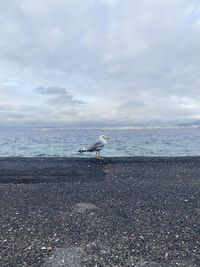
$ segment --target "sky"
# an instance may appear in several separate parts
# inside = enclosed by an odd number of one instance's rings
[[[69,125],[73,124],[82,125],[130,125],[135,123],[148,122],[187,121],[200,120],[200,0],[70,0],[0,0],[0,124],[58,124]]]

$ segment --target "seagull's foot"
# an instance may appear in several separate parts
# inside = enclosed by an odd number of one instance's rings
[[[100,156],[96,157],[97,160],[104,160],[104,158]]]

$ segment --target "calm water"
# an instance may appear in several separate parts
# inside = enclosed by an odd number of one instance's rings
[[[101,134],[109,135],[112,139],[102,153],[105,156],[180,156],[189,155],[193,156],[200,155],[200,128],[193,129],[189,128],[180,129],[159,129],[113,130],[75,129],[77,130],[61,129],[12,129],[0,130],[0,156],[74,156],[72,157],[80,156],[77,151],[85,145],[93,141]],[[89,153],[81,155],[82,156],[86,157],[94,155]]]

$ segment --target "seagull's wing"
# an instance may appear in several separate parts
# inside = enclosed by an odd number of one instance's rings
[[[97,151],[101,150],[104,146],[104,144],[101,140],[97,140],[93,143],[92,143],[87,147],[86,148],[87,151]]]

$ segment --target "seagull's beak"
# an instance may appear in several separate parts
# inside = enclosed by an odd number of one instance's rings
[[[107,138],[108,140],[112,138],[108,136],[106,136],[106,140]]]

